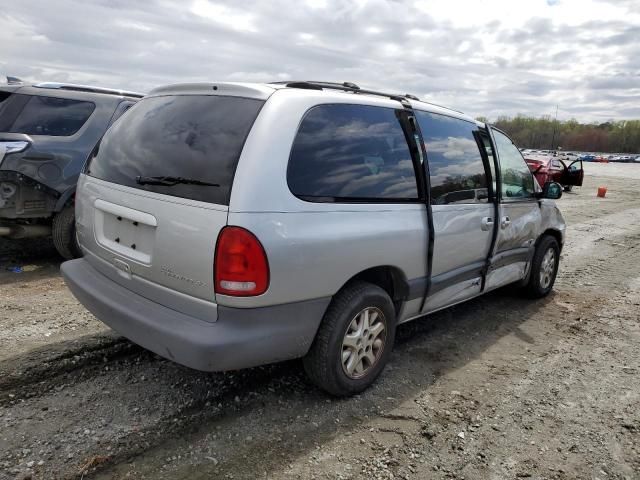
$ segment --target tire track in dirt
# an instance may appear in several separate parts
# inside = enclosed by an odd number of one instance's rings
[[[106,363],[101,363],[104,350],[97,349],[92,357],[98,364],[89,366],[86,362],[70,374],[61,373],[52,379],[33,384],[28,388],[9,390],[11,396],[0,407],[0,438],[4,443],[0,455],[0,479],[3,466],[13,478],[19,465],[44,460],[44,464],[33,470],[33,478],[78,478],[84,473],[80,468],[92,458],[107,458],[111,461],[124,461],[164,442],[168,437],[179,438],[182,432],[190,431],[212,418],[232,418],[242,397],[243,408],[252,408],[254,397],[266,382],[274,382],[275,388],[286,389],[288,364],[224,374],[208,374],[187,369],[117,339],[113,344],[124,349],[125,355],[117,355]],[[37,447],[39,460],[31,460]],[[108,352],[114,353],[113,345],[108,347]],[[30,446],[25,453],[24,442]]]
[[[637,274],[637,261],[633,260],[640,250],[640,208],[630,208],[617,213],[575,225],[570,225],[567,229],[567,241],[562,253],[559,273],[556,284],[558,288],[599,288],[620,286],[625,279],[634,278]]]
[[[37,350],[0,363],[0,390],[5,394],[0,399],[0,407],[15,403],[14,398],[30,398],[45,394],[61,383],[74,383],[74,377],[80,378],[96,372],[108,364],[117,360],[143,352],[142,348],[130,342],[124,338],[113,335],[80,340],[80,345],[77,340],[72,347],[66,348],[62,345],[58,346],[60,353],[55,354],[49,346],[41,351]]]

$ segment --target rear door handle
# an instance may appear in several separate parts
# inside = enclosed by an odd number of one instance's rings
[[[511,222],[509,217],[508,216],[504,216],[501,220],[501,226],[503,229],[509,226]]]
[[[494,222],[492,217],[483,217],[481,221],[481,230],[486,231],[490,230],[493,226]]]

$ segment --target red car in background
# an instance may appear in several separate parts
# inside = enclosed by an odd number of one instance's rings
[[[551,181],[559,183],[563,186],[565,191],[571,191],[573,186],[582,186],[584,175],[583,165],[581,160],[576,160],[568,165],[562,160],[554,156],[538,155],[527,155],[524,159],[540,185],[544,186],[547,182]]]

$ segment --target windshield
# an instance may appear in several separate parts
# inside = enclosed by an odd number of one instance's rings
[[[87,167],[87,174],[110,182],[164,194],[219,204],[228,205],[231,186],[237,163],[246,138],[264,101],[246,98],[200,95],[148,97],[139,102],[110,128],[100,144],[94,151]],[[147,177],[170,177],[199,180],[199,182],[141,182],[136,179]]]

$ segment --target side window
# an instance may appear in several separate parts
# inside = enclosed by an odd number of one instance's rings
[[[397,201],[418,199],[418,188],[412,159],[401,125],[394,109],[374,106],[339,104],[328,104],[314,107],[305,115],[293,144],[288,167],[287,178],[289,187],[294,195],[309,201],[324,201],[369,199]]]
[[[502,200],[530,198],[534,196],[534,183],[533,176],[530,170],[520,152],[509,138],[497,130],[493,130],[501,170],[502,186]]]
[[[21,133],[31,135],[68,136],[75,134],[85,123],[95,109],[95,105],[91,102],[40,96],[32,96],[28,101],[7,131],[13,133]]]
[[[417,111],[416,115],[425,141],[430,174],[431,198],[433,204],[455,204],[484,203],[488,202],[487,176],[479,147],[474,134],[478,129],[475,123],[438,114]]]

